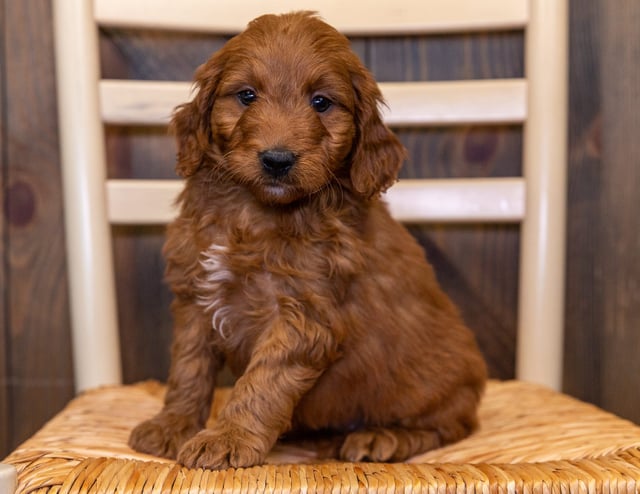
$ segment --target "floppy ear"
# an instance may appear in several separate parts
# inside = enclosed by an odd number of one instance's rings
[[[177,138],[177,159],[176,170],[177,174],[185,178],[193,175],[205,160],[206,154],[212,151],[213,139],[211,125],[211,113],[220,76],[222,72],[222,61],[218,53],[196,70],[194,87],[198,91],[192,100],[177,107],[174,112],[170,126],[171,131]]]
[[[355,116],[356,130],[355,146],[352,155],[350,177],[353,189],[364,197],[371,198],[386,190],[396,181],[398,172],[406,156],[406,151],[398,139],[383,122],[377,106],[383,103],[382,95],[373,77],[365,67],[358,61],[358,65],[351,65],[357,68],[352,74],[352,81],[356,98]]]

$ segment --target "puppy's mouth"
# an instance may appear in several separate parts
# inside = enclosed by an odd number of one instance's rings
[[[259,197],[263,202],[279,204],[286,204],[294,201],[305,195],[299,186],[296,185],[292,177],[293,171],[298,161],[298,156],[290,150],[282,148],[274,148],[259,153],[258,157],[261,170],[261,174],[260,179],[256,185]]]
[[[280,184],[267,184],[263,186],[263,195],[271,198],[278,203],[281,200],[286,200],[290,193],[290,187]]]
[[[278,204],[282,205],[292,203],[305,196],[306,192],[299,187],[289,182],[285,176],[279,179],[268,178],[264,177],[259,183],[254,184],[254,193],[260,201],[269,204]]]

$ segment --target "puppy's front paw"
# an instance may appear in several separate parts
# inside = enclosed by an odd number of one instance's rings
[[[176,415],[159,413],[156,417],[141,423],[132,430],[129,439],[129,444],[134,450],[145,453],[166,458],[175,459],[179,450],[186,441],[197,433],[202,427],[182,417]]]
[[[178,455],[178,462],[190,468],[204,468],[218,470],[222,469],[254,466],[263,462],[267,452],[262,450],[258,442],[247,434],[233,429],[221,429],[219,430],[204,430],[200,432],[184,444]]]

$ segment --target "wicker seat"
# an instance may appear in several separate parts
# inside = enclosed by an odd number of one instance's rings
[[[534,492],[640,492],[640,427],[597,408],[560,393],[562,361],[564,224],[566,141],[566,0],[399,0],[376,3],[282,0],[271,9],[265,1],[237,0],[55,0],[58,81],[73,324],[74,362],[78,396],[61,412],[0,464],[0,494],[13,491],[15,466],[18,492],[79,493],[306,492]],[[311,444],[278,443],[262,467],[221,471],[190,470],[168,460],[140,454],[126,446],[131,427],[159,411],[166,388],[158,382],[121,385],[108,220],[117,223],[167,222],[174,213],[170,204],[182,185],[177,181],[105,181],[102,122],[164,125],[172,107],[189,97],[189,84],[99,80],[96,25],[141,26],[232,33],[263,10],[314,9],[347,34],[393,34],[492,29],[525,29],[527,79],[448,83],[380,84],[391,110],[384,116],[391,125],[421,125],[487,122],[524,123],[524,176],[505,179],[439,181],[423,180],[401,182],[387,194],[394,216],[409,221],[521,221],[522,237],[517,367],[517,381],[491,381],[481,404],[479,430],[461,442],[395,464],[349,463],[327,460]],[[211,421],[225,399],[226,390],[217,390]]]
[[[155,414],[161,408],[164,386],[153,381],[129,386],[105,387],[82,394],[38,433],[10,455],[6,460],[18,468],[21,492],[83,492],[137,494],[145,492],[310,492],[322,491],[419,492],[636,492],[640,487],[640,428],[613,415],[542,386],[515,381],[491,381],[480,409],[480,430],[466,440],[413,458],[402,464],[345,463],[318,459],[315,450],[289,444],[278,444],[271,453],[265,466],[219,472],[187,469],[173,462],[134,452],[126,444],[129,432],[138,422]],[[217,391],[211,420],[225,397],[225,389]]]

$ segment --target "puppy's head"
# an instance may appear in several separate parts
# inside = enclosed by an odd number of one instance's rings
[[[382,122],[378,109],[382,96],[374,79],[350,48],[348,40],[334,29],[310,13],[301,12],[278,16],[266,15],[252,21],[244,32],[233,38],[196,72],[197,94],[194,99],[178,108],[173,119],[173,128],[178,140],[178,173],[188,177],[201,167],[209,167],[238,183],[246,185],[261,202],[285,205],[319,191],[329,184],[339,184],[366,198],[374,196],[392,184],[404,158],[404,150],[397,139]]]

